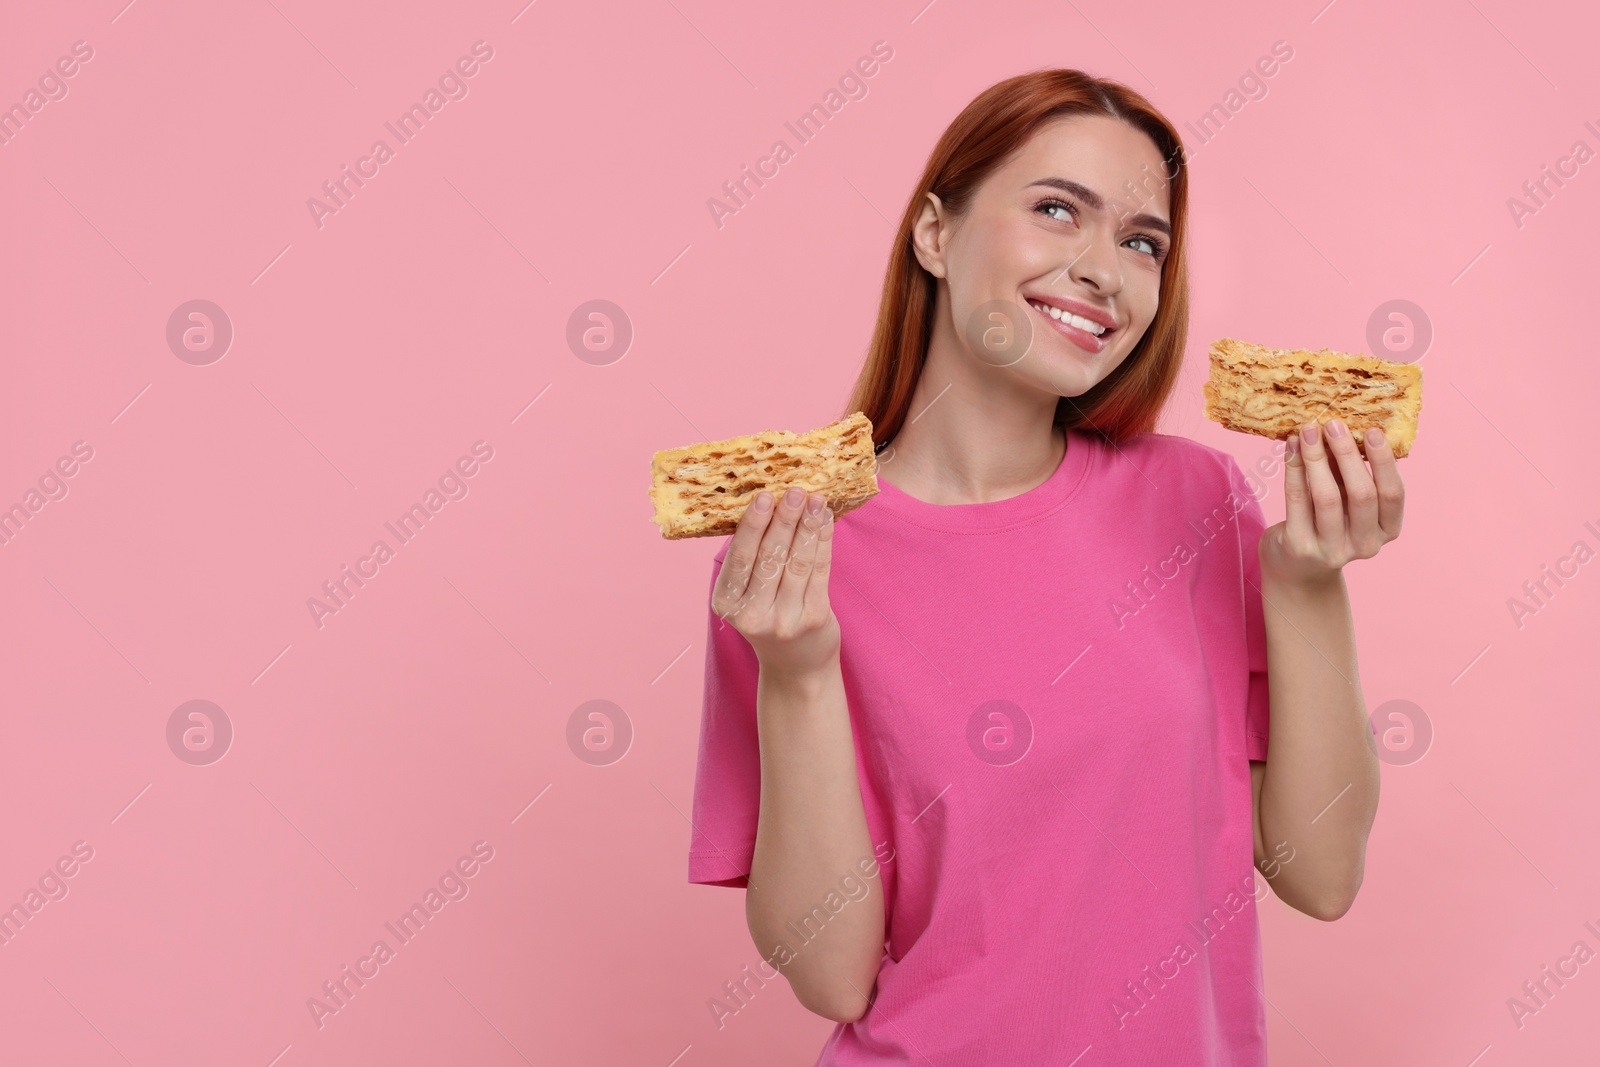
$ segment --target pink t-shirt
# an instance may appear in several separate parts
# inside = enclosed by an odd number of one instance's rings
[[[1116,445],[1072,429],[1063,461],[1045,483],[1010,499],[976,504],[931,505],[880,481],[880,495],[837,521],[829,595],[842,629],[841,663],[873,856],[848,873],[786,943],[796,953],[867,886],[885,894],[887,941],[872,1005],[862,1019],[835,1028],[817,1065],[1168,1064],[1266,1067],[1261,965],[1253,852],[1250,760],[1265,760],[1269,720],[1265,638],[1257,547],[1265,519],[1237,463],[1226,452],[1180,437],[1150,432]],[[750,867],[760,794],[756,703],[758,662],[746,638],[708,608],[709,634],[689,870],[690,882],[743,887]],[[728,545],[716,552],[713,583]]]

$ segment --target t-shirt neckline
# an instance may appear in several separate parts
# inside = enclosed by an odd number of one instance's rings
[[[911,496],[885,480],[879,479],[879,492],[869,505],[918,526],[947,532],[970,533],[990,532],[1039,518],[1057,509],[1073,497],[1085,481],[1096,439],[1079,429],[1068,427],[1066,431],[1067,443],[1064,455],[1054,472],[1042,483],[1020,494],[999,500],[964,504],[934,504]]]

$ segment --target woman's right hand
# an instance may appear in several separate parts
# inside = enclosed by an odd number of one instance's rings
[[[763,670],[800,677],[826,668],[837,660],[840,646],[840,628],[829,601],[828,590],[834,516],[823,495],[791,487],[780,501],[763,490],[745,511],[731,540],[713,592],[712,609],[749,639]]]

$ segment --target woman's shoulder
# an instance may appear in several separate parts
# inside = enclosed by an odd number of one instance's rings
[[[1185,436],[1148,431],[1116,443],[1116,448],[1109,450],[1111,462],[1116,462],[1120,459],[1140,467],[1141,472],[1152,478],[1155,472],[1171,472],[1181,478],[1184,484],[1226,485],[1232,482],[1237,463],[1231,453]]]

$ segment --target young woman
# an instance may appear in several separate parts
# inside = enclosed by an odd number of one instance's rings
[[[1343,565],[1373,555],[1401,529],[1403,486],[1381,432],[1369,444],[1370,472],[1342,422],[1308,423],[1285,447],[1286,521],[1266,530],[1258,499],[1229,453],[1152,429],[1180,371],[1187,321],[1185,158],[1176,130],[1137,92],[1075,71],[1050,69],[1006,80],[975,98],[943,135],[901,220],[868,359],[845,412],[863,410],[876,427],[880,493],[836,523],[819,493],[761,494],[715,559],[689,880],[745,888],[748,929],[771,968],[746,975],[745,996],[781,972],[806,1008],[839,1022],[817,1064],[1267,1064],[1257,905],[1269,885],[1289,907],[1331,922],[1353,904],[1379,794],[1378,760],[1361,693]]]

